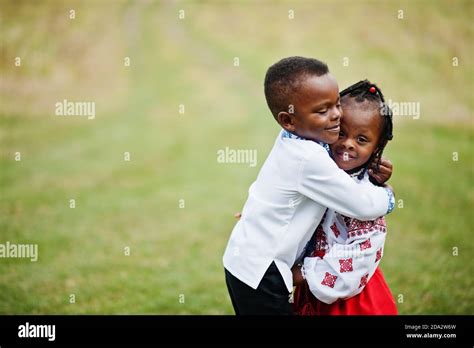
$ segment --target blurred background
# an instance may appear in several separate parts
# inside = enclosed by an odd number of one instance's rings
[[[0,258],[0,314],[233,314],[224,279],[222,255],[235,221],[233,214],[241,210],[249,189],[271,148],[279,128],[268,111],[262,90],[266,68],[283,57],[297,55],[315,57],[327,62],[341,89],[365,77],[378,84],[388,100],[420,103],[420,117],[395,116],[394,138],[385,153],[395,165],[391,182],[396,191],[398,209],[388,216],[388,236],[381,266],[401,314],[474,314],[473,253],[473,52],[473,1],[204,1],[0,1],[1,7],[1,101],[0,243],[38,243],[39,260]],[[258,150],[258,165],[217,162],[217,152],[224,148]],[[95,103],[95,118],[55,115],[56,103],[66,101]],[[19,151],[22,161],[14,160]]]

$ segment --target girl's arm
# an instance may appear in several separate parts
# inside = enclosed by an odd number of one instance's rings
[[[334,302],[339,299],[343,299],[357,295],[361,292],[374,273],[382,257],[385,238],[386,233],[378,230],[352,239],[352,244],[335,244],[328,250],[323,258],[315,257],[306,257],[304,260],[302,271],[311,291],[316,298],[325,303],[329,304]]]

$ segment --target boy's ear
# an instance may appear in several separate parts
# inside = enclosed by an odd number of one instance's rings
[[[281,127],[290,132],[294,133],[295,129],[294,119],[295,115],[284,111],[280,111],[277,116],[277,120]]]

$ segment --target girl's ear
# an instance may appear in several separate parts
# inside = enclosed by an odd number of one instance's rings
[[[295,115],[284,111],[280,111],[277,116],[277,120],[281,127],[290,132],[294,133],[295,131]]]

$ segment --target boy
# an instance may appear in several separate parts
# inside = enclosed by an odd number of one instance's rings
[[[265,94],[268,105],[275,119],[283,129],[280,133],[256,180],[250,187],[248,199],[243,208],[242,217],[235,226],[223,257],[227,286],[236,315],[257,314],[292,314],[292,308],[288,299],[293,287],[291,268],[314,232],[327,208],[331,208],[342,214],[362,220],[374,219],[390,212],[394,204],[393,192],[389,189],[355,183],[348,174],[338,168],[327,152],[327,145],[338,140],[342,113],[337,82],[329,72],[327,65],[315,59],[300,57],[290,57],[281,60],[268,69],[265,79]]]

